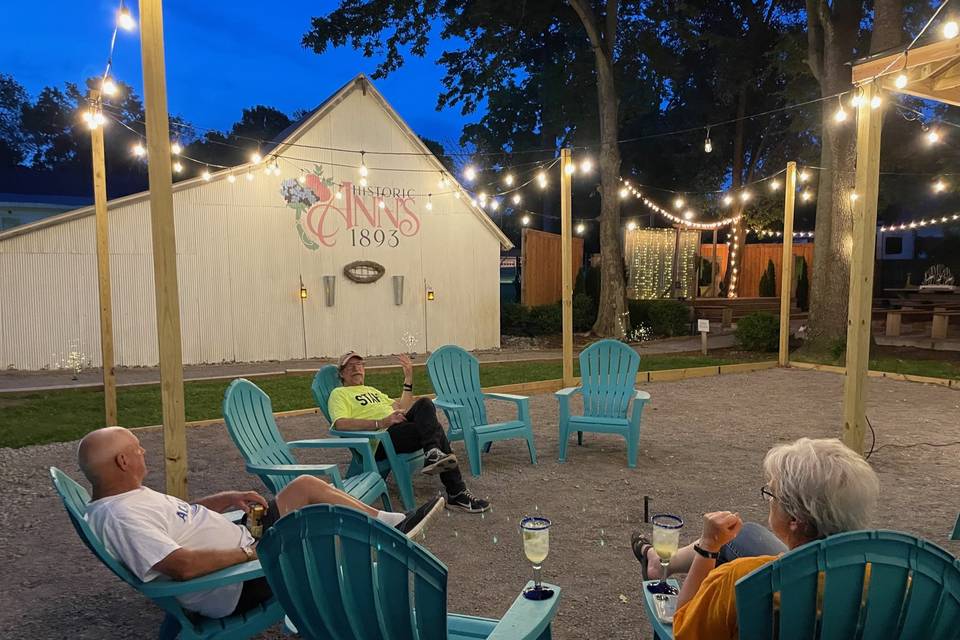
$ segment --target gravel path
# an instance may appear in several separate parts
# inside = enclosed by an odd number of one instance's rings
[[[552,395],[531,397],[540,464],[531,467],[522,444],[497,443],[484,459],[484,476],[467,482],[477,494],[491,498],[495,508],[483,517],[455,513],[442,517],[428,529],[423,543],[449,567],[449,610],[498,618],[530,576],[517,529],[519,517],[538,512],[554,519],[550,555],[544,566],[545,579],[563,585],[564,593],[555,627],[555,638],[648,638],[650,633],[642,611],[638,566],[629,550],[628,535],[641,522],[642,496],[651,495],[653,510],[681,514],[687,522],[684,542],[697,535],[699,514],[709,509],[732,508],[752,520],[765,521],[766,509],[759,496],[762,456],[771,445],[805,435],[820,437],[836,435],[840,424],[842,377],[832,373],[777,369],[754,373],[645,385],[654,398],[644,417],[638,469],[626,469],[624,441],[612,437],[586,433],[584,447],[570,446],[566,464],[557,464],[557,407]],[[149,637],[155,634],[161,618],[159,610],[110,574],[78,540],[50,484],[47,468],[55,464],[80,479],[74,460],[76,442],[0,451],[0,542],[7,558],[0,594],[0,637],[59,638]],[[958,554],[960,545],[946,540],[957,514],[960,477],[956,446],[895,448],[891,444],[960,442],[960,393],[938,386],[874,379],[870,380],[869,416],[877,432],[878,450],[871,459],[882,479],[881,505],[876,525],[920,534]],[[260,488],[258,481],[247,476],[222,424],[188,429],[191,494],[197,496],[232,488]],[[152,473],[146,484],[162,488],[162,447],[160,431],[140,431]],[[317,415],[283,419],[281,426],[286,438],[318,437],[326,432]],[[422,476],[414,484],[421,500],[439,486]],[[491,407],[492,418],[506,418],[507,407]],[[284,638],[277,629],[263,637]],[[304,456],[305,463],[322,459]]]

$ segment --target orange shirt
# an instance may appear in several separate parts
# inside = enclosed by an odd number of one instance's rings
[[[765,564],[774,560],[778,556],[758,556],[737,559],[723,564],[711,571],[704,580],[695,596],[676,611],[673,621],[673,631],[675,640],[738,640],[737,614],[735,596],[735,584],[739,579]]]

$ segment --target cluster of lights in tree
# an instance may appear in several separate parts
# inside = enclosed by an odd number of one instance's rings
[[[736,298],[736,288],[738,275],[737,260],[737,251],[739,247],[739,241],[736,234],[733,234],[731,239],[726,242],[728,248],[729,254],[728,264],[731,271],[727,296],[729,298]]]
[[[752,228],[747,231],[753,233],[760,237],[773,237],[782,238],[784,232],[780,231],[755,229]],[[814,232],[810,231],[794,231],[791,235],[795,238],[814,238]]]
[[[914,229],[922,227],[935,226],[960,220],[960,214],[953,214],[936,217],[927,218],[896,224],[879,226],[879,230],[883,232]]]

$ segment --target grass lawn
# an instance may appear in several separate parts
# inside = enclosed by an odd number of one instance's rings
[[[869,369],[879,371],[939,378],[960,379],[960,361],[954,360],[939,360],[920,358],[902,357],[892,354],[882,352],[870,358]],[[797,361],[831,365],[845,367],[845,360],[843,356],[836,358],[826,354],[822,355],[803,354],[795,356]]]
[[[84,389],[52,391],[4,394],[0,396],[0,447],[15,447],[76,440],[88,432],[103,425],[103,391]],[[502,363],[486,363],[481,365],[481,382],[485,387],[561,378],[562,362],[557,360]],[[162,423],[159,385],[138,386],[118,389],[118,410],[120,424],[127,427],[154,425]],[[310,390],[313,374],[253,378],[255,382],[271,397],[274,411],[312,408],[314,404]],[[230,380],[189,382],[185,383],[185,408],[187,421],[221,418],[222,399]],[[674,354],[643,356],[640,370],[657,370],[721,365],[752,360],[769,359],[769,356],[737,353],[712,356]],[[369,371],[366,378],[367,384],[379,388],[393,397],[399,397],[402,379],[399,368]],[[433,393],[424,366],[418,366],[415,375],[415,394]],[[575,375],[580,375],[575,361]]]

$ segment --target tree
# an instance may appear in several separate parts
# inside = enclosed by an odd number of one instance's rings
[[[187,146],[187,155],[199,161],[216,165],[233,166],[247,162],[251,154],[260,150],[268,142],[274,142],[282,132],[293,124],[290,118],[278,109],[268,106],[258,105],[251,108],[243,109],[241,119],[233,124],[229,132],[209,131]],[[180,129],[190,131],[189,127],[185,128]]]
[[[772,260],[768,260],[768,264],[759,282],[759,297],[772,297],[776,296],[776,276],[775,267]]]
[[[444,51],[439,62],[446,67],[445,92],[438,98],[438,106],[460,104],[467,114],[489,96],[490,111],[484,125],[488,130],[509,129],[510,139],[494,136],[505,167],[513,155],[538,146],[542,157],[553,157],[558,146],[569,142],[580,124],[589,120],[570,116],[584,112],[587,104],[578,88],[594,84],[597,94],[596,130],[599,134],[601,248],[603,272],[600,312],[593,331],[601,335],[623,335],[625,307],[622,246],[620,237],[618,185],[620,162],[618,144],[619,120],[616,76],[618,57],[618,12],[622,4],[617,0],[608,0],[600,10],[583,0],[565,2],[511,3],[483,0],[467,5],[406,0],[380,1],[342,0],[339,7],[324,17],[313,17],[311,30],[303,37],[303,44],[322,54],[329,46],[343,46],[349,41],[368,56],[384,56],[373,77],[383,77],[403,65],[405,46],[412,55],[424,56],[434,23],[442,23],[444,37],[465,40],[465,47]],[[485,137],[482,127],[464,132],[475,140]],[[562,99],[552,100],[543,94],[553,89]],[[512,108],[524,94],[528,100],[518,109]],[[634,14],[642,2],[631,2]],[[532,87],[535,91],[523,93],[522,86]],[[489,156],[495,166],[497,157]]]
[[[21,120],[23,107],[27,104],[29,99],[25,90],[13,77],[5,74],[0,74],[0,167],[6,167],[20,164],[25,160],[26,156]]]

